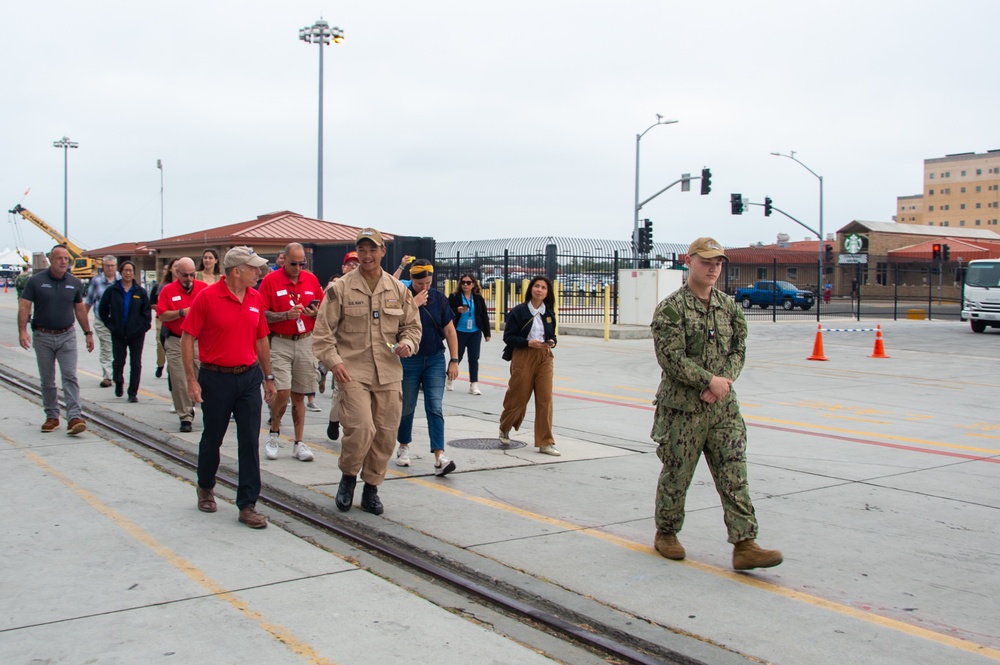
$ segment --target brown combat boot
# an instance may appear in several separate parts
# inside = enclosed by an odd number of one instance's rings
[[[752,539],[748,539],[735,544],[733,554],[733,568],[737,570],[748,570],[756,568],[767,568],[779,565],[783,560],[782,553],[777,550],[769,550],[763,549]]]
[[[657,531],[655,536],[654,545],[655,549],[664,557],[673,560],[683,560],[686,555],[685,549],[679,541],[676,534]]]

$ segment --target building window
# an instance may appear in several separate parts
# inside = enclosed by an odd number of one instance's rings
[[[981,186],[976,186],[976,193],[980,193],[981,191]]]
[[[942,221],[942,226],[948,227],[949,225],[950,227],[950,222],[948,221],[944,221],[943,223]]]
[[[966,208],[966,204],[965,203],[961,203],[963,204],[960,204],[960,209],[964,210]]]
[[[935,178],[935,174],[934,173],[930,173],[929,175],[929,179],[933,179]]]
[[[888,265],[887,263],[877,263],[876,268],[876,283],[883,286],[887,285]]]
[[[935,191],[936,190],[930,189],[929,191],[929,195],[932,196],[934,195]]]
[[[787,270],[787,279],[793,283],[797,281],[797,267],[788,267]]]
[[[767,279],[768,273],[768,269],[765,267],[757,267],[757,280],[763,280]]]
[[[981,208],[981,204],[982,203],[978,202],[976,204],[976,209],[980,209]]]
[[[966,171],[964,170],[961,171],[961,176],[966,176]]]
[[[960,226],[965,226],[965,220],[960,220]]]
[[[729,271],[729,280],[732,282],[736,282],[739,280],[740,270],[740,266],[732,266]]]
[[[960,191],[962,192],[960,193],[966,193],[966,188],[963,186]]]
[[[976,222],[976,226],[980,226],[981,224],[981,220],[977,219]]]
[[[933,212],[934,210],[934,206],[932,205],[930,205],[928,210],[930,211],[928,212]]]
[[[944,172],[942,177],[950,177],[950,171],[946,172]]]
[[[976,175],[981,175],[982,173],[982,169],[976,169]]]

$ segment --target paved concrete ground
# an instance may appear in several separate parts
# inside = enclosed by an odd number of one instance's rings
[[[750,479],[764,546],[782,548],[786,561],[778,568],[746,574],[732,572],[718,498],[703,464],[689,493],[687,522],[681,536],[690,557],[683,563],[664,561],[651,549],[653,493],[659,465],[648,437],[658,374],[650,340],[602,340],[564,336],[556,352],[556,426],[561,458],[542,457],[531,449],[530,418],[518,437],[529,446],[509,451],[448,448],[459,469],[445,479],[434,478],[426,450],[406,469],[392,467],[381,493],[387,512],[379,519],[353,510],[346,516],[373,527],[426,539],[535,581],[567,596],[604,606],[722,648],[713,655],[776,663],[983,663],[1000,660],[997,510],[1000,506],[1000,430],[992,403],[999,387],[998,334],[973,335],[964,323],[902,321],[883,324],[888,359],[871,359],[874,333],[825,333],[826,362],[805,361],[813,346],[816,323],[752,323],[748,364],[736,386],[750,431]],[[467,394],[464,379],[446,396],[447,440],[494,436],[507,372],[498,338],[484,347],[480,397]],[[306,465],[290,458],[290,445],[276,461],[263,463],[269,481],[293,486],[332,505],[339,443],[324,441],[326,414],[309,413],[306,437],[317,452],[317,461]],[[167,412],[166,380],[152,379],[152,351],[148,348],[141,404],[130,405],[99,388],[96,353],[82,360],[84,397],[196,444],[200,433],[176,435],[176,418]],[[194,510],[190,484],[175,493],[163,491],[146,516],[161,515],[165,532],[204,527],[204,518]],[[0,363],[34,374],[34,356],[17,348],[12,305],[0,300]],[[211,536],[222,544],[287,538],[276,528],[257,534],[235,524],[235,508],[215,516]],[[29,561],[27,570],[7,569],[7,578],[25,578],[21,599],[72,586],[33,579]],[[39,407],[17,406],[26,433],[42,421]],[[99,557],[70,558],[79,572],[100,573]],[[49,540],[48,548],[78,548],[76,535]],[[427,436],[419,418],[413,449],[418,453]],[[329,563],[297,574],[336,574]],[[89,546],[100,552],[117,545],[98,539]],[[226,579],[235,588],[262,583],[251,575],[248,583]],[[32,500],[16,490],[7,502]],[[109,477],[95,476],[93,492]],[[856,327],[849,321],[827,327]],[[712,663],[711,650],[698,653]]]

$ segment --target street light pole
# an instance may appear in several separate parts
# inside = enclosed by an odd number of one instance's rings
[[[638,260],[639,256],[638,247],[639,213],[640,209],[639,198],[640,145],[641,138],[654,127],[661,125],[676,124],[678,120],[664,120],[662,114],[656,114],[657,122],[650,126],[644,131],[636,136],[635,185],[634,212],[632,243],[632,253],[634,265],[638,265]]]
[[[323,46],[331,43],[341,43],[344,39],[344,32],[338,27],[330,27],[327,21],[320,19],[311,26],[299,29],[299,39],[311,44],[318,44],[319,48],[318,140],[317,193],[317,219],[323,219],[323,102],[324,98],[323,85]]]
[[[157,159],[156,165],[160,173],[161,186],[160,190],[161,210],[161,240],[164,236],[164,200],[163,171],[162,160]]]
[[[68,239],[68,149],[72,148],[75,149],[79,147],[79,144],[70,140],[67,136],[63,136],[60,140],[53,142],[53,146],[64,150],[64,231],[63,235]]]
[[[824,192],[823,185],[824,181],[823,177],[815,172],[805,164],[795,157],[795,151],[790,151],[789,155],[778,152],[772,152],[771,155],[785,157],[791,159],[799,164],[817,178],[819,182],[819,243],[818,252],[820,271],[821,271],[820,278],[822,281],[823,277],[822,272],[823,268],[825,235],[824,234]]]

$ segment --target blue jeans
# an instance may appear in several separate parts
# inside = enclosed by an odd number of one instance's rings
[[[442,404],[447,368],[444,353],[439,353],[433,356],[412,356],[400,359],[403,369],[402,392],[402,413],[398,429],[397,439],[400,444],[409,444],[412,440],[412,428],[418,392],[423,387],[425,412],[427,419],[431,451],[444,450],[444,422]]]
[[[458,353],[459,363],[463,359],[466,349],[468,349],[469,359],[469,379],[471,383],[478,383],[479,360],[483,336],[481,329],[471,333],[467,333],[459,331],[457,334],[458,342]]]

